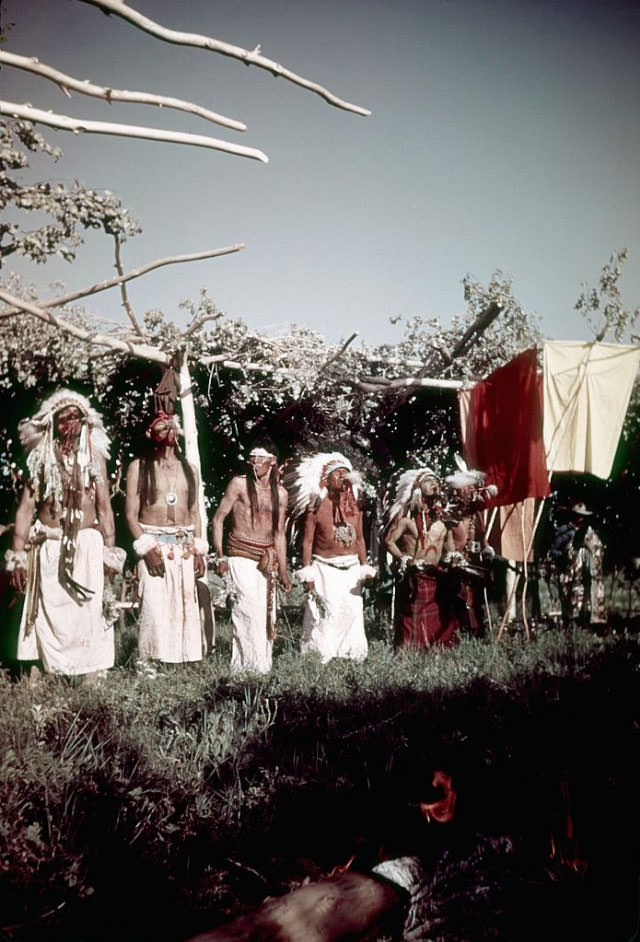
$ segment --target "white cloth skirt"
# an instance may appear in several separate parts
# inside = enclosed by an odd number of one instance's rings
[[[203,642],[199,603],[197,595],[193,555],[184,558],[181,544],[168,542],[158,542],[164,561],[165,577],[150,576],[144,558],[138,562],[140,606],[138,648],[139,658],[157,660],[167,663],[181,663],[201,660],[203,655]]]
[[[368,644],[365,632],[359,561],[355,554],[330,558],[314,557],[311,565],[314,571],[315,598],[313,592],[308,595],[304,611],[301,650],[302,654],[318,652],[324,664],[334,657],[361,660],[368,654]]]
[[[267,639],[267,578],[259,569],[256,561],[231,555],[228,559],[229,571],[236,590],[236,597],[232,603],[231,613],[233,629],[231,668],[232,673],[248,672],[267,673],[271,670],[273,643]],[[275,594],[274,592],[273,617],[275,622]]]
[[[110,669],[114,663],[114,629],[107,626],[103,616],[103,537],[97,529],[87,528],[78,532],[73,571],[74,580],[93,593],[87,601],[79,602],[73,599],[61,585],[58,576],[61,538],[48,539],[32,552],[38,552],[40,569],[38,611],[33,628],[27,634],[26,617],[31,601],[26,599],[19,633],[17,655],[19,660],[41,660],[46,672],[72,676]],[[61,533],[51,529],[50,533]]]

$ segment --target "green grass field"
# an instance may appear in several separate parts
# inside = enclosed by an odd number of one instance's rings
[[[201,663],[161,669],[154,679],[135,672],[136,628],[130,615],[118,629],[118,666],[96,687],[47,676],[35,683],[0,672],[0,796],[0,939],[17,941],[174,942],[250,908],[264,898],[326,874],[353,858],[352,866],[368,868],[381,857],[404,852],[430,837],[416,818],[416,803],[432,796],[431,777],[438,767],[453,774],[461,816],[482,832],[521,835],[542,855],[560,857],[580,873],[582,919],[600,940],[628,942],[635,930],[640,817],[638,812],[640,701],[638,636],[621,624],[603,634],[536,627],[528,640],[520,624],[511,627],[500,641],[467,638],[451,650],[395,654],[387,621],[369,618],[370,654],[363,663],[333,662],[326,665],[298,655],[299,621],[293,609],[283,615],[270,676],[235,678],[229,674],[230,630],[224,612],[218,610],[216,649]]]

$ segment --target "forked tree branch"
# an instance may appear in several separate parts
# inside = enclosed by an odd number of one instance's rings
[[[12,307],[14,316],[21,311],[28,313],[84,342],[96,346],[102,346],[151,361],[164,364],[169,362],[170,358],[166,353],[150,345],[134,343],[106,335],[92,332],[86,329],[73,324],[32,302],[16,297],[0,288],[0,299]]]
[[[247,127],[244,123],[209,110],[195,103],[181,99],[147,92],[122,90],[94,84],[87,80],[79,80],[50,66],[34,57],[26,57],[0,50],[0,63],[25,70],[48,79],[58,85],[69,98],[69,89],[91,97],[103,99],[108,102],[120,102],[145,104],[174,109],[193,114],[206,120],[234,130],[245,131]]]
[[[354,332],[349,337],[341,346],[335,354],[325,361],[325,362],[319,369],[318,374],[323,373],[329,366],[340,358],[347,348],[355,339],[358,335],[358,332]]]
[[[0,114],[76,133],[91,133],[140,139],[207,148],[268,163],[268,156],[258,149],[235,144],[206,136],[142,126],[79,119],[7,101],[0,101]]]
[[[248,65],[254,65],[317,94],[333,106],[358,114],[366,116],[371,114],[370,110],[344,101],[320,85],[292,72],[275,61],[262,56],[260,46],[250,51],[205,35],[178,31],[165,27],[146,17],[121,0],[81,0],[95,6],[107,13],[114,13],[146,32],[164,41],[174,44],[191,46],[204,49],[237,59]]]
[[[428,387],[448,389],[461,389],[465,384],[462,380],[456,380],[438,379],[422,377],[409,377],[390,380],[379,377],[362,377],[357,381],[344,380],[358,390],[367,393],[381,393],[386,394],[417,387]]]
[[[237,252],[245,248],[244,244],[237,244],[219,249],[162,258],[103,282],[97,283],[89,287],[51,299],[39,302],[39,306],[44,309],[61,306],[121,284],[135,279],[155,269],[172,264],[176,264],[207,259]],[[0,313],[0,319],[18,313],[18,310],[11,310]]]
[[[120,281],[120,291],[122,300],[122,304],[137,335],[144,339],[144,334],[138,322],[129,299],[125,280]],[[119,236],[114,234],[115,252],[115,268],[121,278],[125,275],[122,267],[120,247],[121,245]]]

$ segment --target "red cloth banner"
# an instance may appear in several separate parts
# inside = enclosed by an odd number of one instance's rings
[[[459,393],[464,458],[469,466],[487,473],[486,484],[496,484],[499,492],[497,497],[487,502],[487,506],[500,506],[519,502],[529,497],[546,497],[550,492],[543,437],[542,406],[543,399],[542,376],[537,373],[536,350],[532,349],[522,353],[469,390]]]

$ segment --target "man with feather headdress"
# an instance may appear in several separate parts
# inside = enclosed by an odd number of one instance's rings
[[[46,672],[71,676],[96,674],[114,666],[114,631],[103,618],[104,572],[122,571],[126,553],[114,546],[115,532],[106,467],[110,443],[101,418],[85,397],[69,389],[61,389],[44,401],[35,417],[19,422],[19,438],[26,453],[29,475],[17,510],[12,545],[4,557],[13,588],[26,593],[18,640],[17,658],[21,661],[41,661]]]
[[[316,454],[303,459],[284,476],[284,484],[289,487],[292,526],[302,520],[302,567],[295,576],[308,592],[304,611],[301,653],[318,653],[324,664],[335,657],[361,660],[368,654],[368,645],[364,625],[362,582],[376,575],[376,570],[367,563],[360,498],[362,483],[360,475],[345,456],[337,452]]]
[[[490,563],[496,553],[487,542],[483,517],[488,502],[498,494],[498,488],[493,484],[485,485],[486,474],[480,470],[469,468],[462,457],[456,453],[454,457],[457,469],[444,478],[449,490],[447,513],[452,521],[453,550],[444,555],[450,571],[449,590],[453,610],[461,631],[468,634],[479,634],[483,628],[484,589],[490,579]]]
[[[384,544],[394,561],[395,591],[394,618],[394,642],[396,647],[429,647],[435,644],[450,646],[454,641],[457,625],[450,612],[443,590],[445,586],[441,562],[443,555],[454,548],[450,530],[444,520],[445,515],[440,478],[428,466],[402,472],[392,490],[385,507]]]

